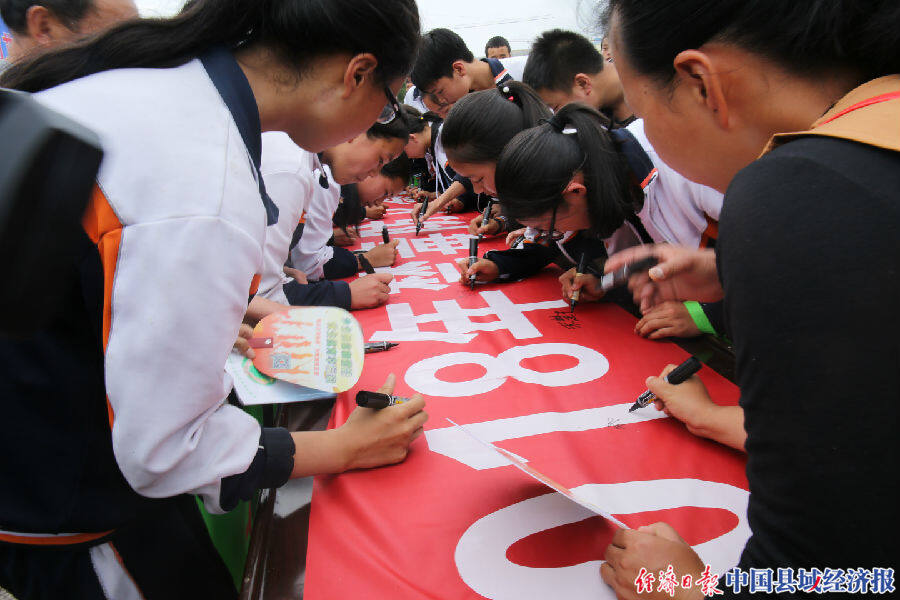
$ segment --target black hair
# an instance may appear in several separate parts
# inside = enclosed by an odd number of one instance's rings
[[[417,134],[423,132],[427,124],[433,126],[442,122],[442,119],[437,115],[431,112],[422,113],[414,107],[406,105],[403,107],[406,117],[408,129],[410,134]]]
[[[603,19],[608,27],[611,16],[615,13],[619,40],[630,64],[639,72],[652,77],[664,84],[672,83],[674,75],[673,62],[678,53],[687,49],[696,49],[711,41],[733,44],[771,60],[786,70],[801,76],[814,77],[831,72],[853,73],[861,81],[900,72],[900,3],[895,0],[678,0],[608,0],[608,6]]]
[[[495,48],[506,47],[511,54],[511,47],[509,41],[505,37],[501,36],[494,36],[487,41],[484,52],[485,56],[487,56],[488,50],[491,48]]]
[[[410,160],[405,153],[401,153],[398,157],[384,165],[381,169],[380,174],[391,179],[400,179],[406,182],[410,179],[411,165]]]
[[[312,63],[311,57],[344,52],[355,54],[370,52],[378,59],[376,74],[381,83],[390,82],[407,74],[419,40],[419,14],[414,0],[193,0],[176,17],[161,19],[137,19],[119,25],[97,36],[56,51],[41,54],[12,65],[0,76],[0,85],[31,92],[35,92],[95,73],[116,68],[139,67],[164,68],[182,65],[213,46],[224,46],[232,50],[260,45],[270,48],[281,61],[302,76]]]
[[[23,33],[27,30],[26,14],[29,8],[38,5],[43,6],[55,15],[65,26],[74,31],[78,29],[78,24],[94,5],[93,0],[0,0],[0,16],[12,31],[18,33]]]
[[[587,195],[587,204],[592,233],[605,239],[621,226],[643,200],[642,191],[633,179],[624,157],[606,127],[607,120],[595,110],[583,104],[573,103],[565,106],[547,123],[520,133],[506,146],[498,162],[495,177],[496,187],[504,214],[513,219],[541,218],[562,203],[562,192],[577,172],[583,173]]]
[[[401,139],[405,142],[409,140],[410,131],[408,125],[408,119],[406,115],[406,108],[401,106],[400,113],[396,115],[390,122],[385,124],[377,123],[373,124],[366,132],[368,137],[372,139]]]
[[[550,118],[553,114],[543,101],[529,86],[517,81],[508,81],[502,89],[495,88],[467,94],[456,103],[445,120],[441,134],[441,140],[448,157],[456,161],[468,163],[478,163],[495,162],[508,142],[519,132],[537,125],[541,120]]]
[[[588,39],[577,33],[560,29],[555,29],[542,33],[533,44],[524,69],[523,81],[538,91],[543,89],[569,92],[572,87],[575,75],[582,73],[593,75],[603,71],[603,59],[600,53]]]
[[[474,56],[460,36],[449,29],[437,28],[426,33],[422,38],[411,74],[411,79],[414,85],[424,94],[427,88],[433,85],[435,81],[443,77],[452,77],[453,73],[452,64],[458,60],[469,62],[474,61]]]

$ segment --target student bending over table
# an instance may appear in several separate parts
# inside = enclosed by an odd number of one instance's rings
[[[419,38],[418,11],[413,0],[347,1],[343,0],[193,0],[178,17],[128,21],[100,35],[16,62],[0,75],[0,85],[35,93],[35,99],[98,132],[105,153],[94,196],[84,218],[85,235],[58,267],[75,271],[65,311],[30,339],[1,339],[0,398],[7,430],[0,438],[3,460],[0,488],[0,585],[19,598],[143,598],[147,600],[237,597],[230,576],[209,542],[193,493],[213,512],[226,512],[261,488],[278,487],[290,478],[401,461],[426,418],[421,401],[382,411],[356,412],[347,425],[329,432],[290,432],[282,428],[261,428],[255,419],[227,401],[232,386],[223,364],[236,338],[263,257],[267,224],[278,219],[258,171],[262,130],[284,130],[298,146],[315,153],[365,131],[376,119],[387,120],[395,113],[393,94],[407,73]]]
[[[553,261],[564,267],[574,267],[584,252],[590,261],[605,259],[607,252],[654,241],[676,243],[697,247],[707,226],[707,216],[718,217],[722,196],[710,188],[690,182],[658,160],[643,134],[642,121],[621,130],[607,131],[605,117],[587,106],[578,103],[565,106],[546,123],[519,133],[506,146],[496,166],[495,181],[503,212],[508,217],[526,225],[523,247],[489,252],[471,267],[463,263],[458,264],[464,282],[473,274],[481,281],[513,281],[532,275]],[[570,276],[566,273],[560,278],[566,300],[570,297]],[[599,300],[600,294],[590,292],[582,294],[582,300]],[[597,279],[587,274],[584,279]]]
[[[382,167],[399,156],[407,143],[409,134],[402,112],[388,124],[375,124],[366,132],[348,141],[328,149],[322,153],[323,166],[317,177],[318,184],[313,186],[313,195],[307,209],[304,227],[298,243],[291,252],[291,261],[295,267],[305,272],[311,280],[338,279],[351,276],[364,268],[364,260],[377,267],[394,265],[397,254],[396,247],[399,242],[395,240],[387,244],[381,244],[359,256],[343,248],[327,245],[332,233],[333,217],[341,201],[341,186],[362,181],[370,176],[378,174]]]

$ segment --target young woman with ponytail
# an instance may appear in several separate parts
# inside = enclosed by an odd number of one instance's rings
[[[288,478],[401,461],[425,419],[421,397],[395,411],[353,413],[346,425],[333,431],[291,433],[281,428],[261,428],[254,419],[227,401],[232,383],[223,370],[262,265],[266,226],[278,218],[259,173],[261,131],[285,131],[298,146],[315,153],[357,136],[376,121],[390,121],[398,108],[393,94],[411,67],[419,37],[419,15],[413,0],[194,0],[176,18],[134,20],[74,45],[17,63],[2,73],[1,85],[35,93],[35,99],[97,131],[106,153],[93,198],[84,219],[85,238],[59,266],[77,271],[78,287],[59,291],[69,299],[68,309],[31,340],[0,340],[0,357],[7,367],[0,388],[6,422],[14,425],[0,444],[5,457],[0,482],[0,584],[21,600],[40,598],[230,598],[236,593],[203,528],[193,496],[199,496],[211,512],[226,512],[261,488],[281,486]]]
[[[536,125],[542,120],[551,117],[552,113],[537,94],[528,85],[510,79],[501,87],[465,95],[454,107],[444,124],[441,140],[451,166],[457,174],[470,180],[474,192],[496,197],[494,186],[494,171],[497,159],[508,141],[519,132]],[[510,230],[514,225],[505,219],[500,213],[498,205],[488,223],[482,223],[482,215],[477,216],[470,225],[470,233],[492,235]]]
[[[443,170],[435,155],[435,147],[442,123],[442,119],[436,115],[429,112],[423,113],[414,107],[405,104],[404,109],[410,134],[408,142],[404,150],[405,154],[412,160],[424,159],[428,169],[428,181],[423,181],[419,188],[410,189],[414,199],[418,199],[431,201],[435,199],[437,194],[438,178],[444,178],[442,184],[444,188],[452,181],[452,175]]]
[[[900,544],[889,523],[897,523],[898,489],[889,473],[897,473],[898,361],[900,354],[900,251],[900,4],[893,0],[810,0],[804,3],[775,0],[611,0],[610,38],[612,53],[628,100],[662,157],[686,176],[726,192],[715,252],[665,246],[637,249],[609,258],[608,270],[653,253],[661,260],[657,267],[630,282],[636,300],[648,307],[665,300],[722,299],[735,349],[740,407],[718,407],[697,378],[673,386],[654,376],[646,380],[662,411],[684,422],[690,432],[747,450],[749,537],[733,573],[718,585],[726,597],[747,597],[746,574],[773,572],[775,593],[812,592],[835,595],[847,589],[843,577],[863,577],[855,592],[894,592],[894,570],[900,562]],[[658,523],[632,531],[618,531],[606,551],[601,574],[619,598],[636,598],[635,579],[640,568],[652,573],[673,564],[680,577],[700,574],[705,562],[668,524]],[[696,589],[676,591],[676,597],[699,597]],[[799,586],[801,574],[822,574]]]
[[[544,123],[519,133],[506,144],[493,171],[494,188],[499,197],[503,215],[526,226],[522,248],[490,252],[472,266],[461,270],[463,282],[474,274],[481,281],[520,279],[535,273],[552,261],[570,271],[561,277],[564,297],[569,298],[574,267],[584,252],[591,261],[604,261],[608,251],[655,241],[699,246],[709,218],[716,219],[721,206],[721,193],[688,181],[661,162],[644,137],[640,121],[613,132],[607,129],[608,121],[594,109],[576,103],[566,105]],[[581,299],[598,299],[601,295],[586,285]],[[588,274],[583,277],[596,282],[596,276]]]

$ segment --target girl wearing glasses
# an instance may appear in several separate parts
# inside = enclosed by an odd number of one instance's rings
[[[718,218],[723,196],[709,188],[690,182],[659,160],[643,133],[642,122],[638,121],[623,129],[608,131],[606,119],[592,108],[576,103],[567,105],[546,122],[518,134],[506,145],[495,166],[480,165],[483,173],[492,175],[503,216],[526,226],[522,247],[490,252],[472,266],[461,270],[464,283],[473,274],[481,281],[520,279],[533,274],[552,262],[572,271],[562,276],[565,298],[570,297],[566,286],[582,253],[590,260],[604,259],[609,252],[643,243],[666,242],[699,247],[710,221]],[[462,172],[472,177],[475,171],[473,167],[460,165]],[[584,299],[598,299],[597,295],[588,295]]]
[[[401,461],[425,417],[421,398],[391,415],[368,411],[332,432],[291,432],[282,428],[261,428],[254,418],[227,402],[232,383],[223,370],[262,267],[267,224],[279,217],[260,175],[261,131],[284,131],[299,147],[315,153],[354,138],[377,121],[390,122],[397,109],[393,94],[411,68],[421,29],[415,0],[191,0],[181,14],[169,19],[137,19],[75,44],[16,63],[3,73],[0,85],[34,93],[37,100],[98,132],[105,154],[92,202],[84,218],[85,236],[58,268],[77,271],[66,312],[31,340],[0,340],[0,356],[7,367],[0,388],[5,417],[17,433],[2,437],[3,467],[0,487],[0,585],[21,598],[234,598],[235,587],[209,542],[192,495],[199,496],[211,512],[227,512],[262,488],[279,486],[294,477]],[[396,430],[393,442],[375,433],[381,428]]]

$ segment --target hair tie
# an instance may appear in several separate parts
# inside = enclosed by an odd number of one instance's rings
[[[577,133],[577,129],[574,127],[566,123],[562,117],[561,119],[559,113],[555,113],[550,119],[546,119],[546,122],[558,132],[565,135],[571,135]]]

